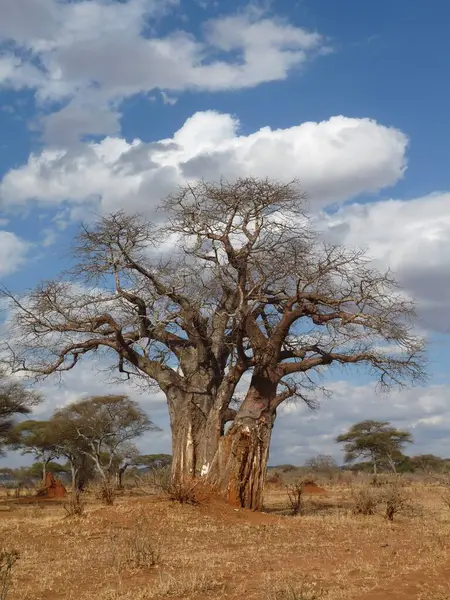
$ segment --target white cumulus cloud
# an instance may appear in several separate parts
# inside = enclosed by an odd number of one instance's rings
[[[285,20],[256,11],[244,10],[236,14],[218,17],[204,23],[203,32],[196,35],[176,27],[162,36],[157,33],[160,19],[178,4],[177,0],[80,0],[69,2],[57,0],[2,0],[0,27],[0,43],[5,41],[8,52],[0,53],[0,84],[16,89],[25,88],[35,89],[38,101],[48,106],[49,102],[63,103],[41,121],[48,141],[59,145],[66,144],[85,134],[112,134],[119,129],[119,109],[121,100],[139,93],[148,93],[157,89],[167,92],[181,92],[185,90],[219,91],[251,87],[266,82],[285,79],[291,69],[300,67],[316,53],[323,53],[326,46],[322,35],[294,26]]]
[[[30,247],[28,243],[17,236],[13,233],[8,231],[0,230],[0,277],[8,275],[19,269],[23,265],[26,260]]]
[[[343,457],[341,446],[334,441],[337,435],[343,433],[353,424],[359,421],[370,419],[392,422],[396,427],[410,431],[414,438],[414,444],[408,446],[405,450],[408,455],[430,453],[450,458],[450,441],[448,437],[448,429],[450,425],[450,408],[447,400],[450,390],[450,385],[433,385],[398,391],[393,391],[387,395],[377,394],[373,384],[355,385],[345,381],[332,381],[327,386],[332,392],[331,398],[323,398],[320,409],[313,412],[301,404],[287,404],[281,410],[275,425],[271,450],[271,464],[284,463],[301,464],[307,459],[320,453],[333,455],[341,462]]]
[[[450,193],[441,193],[410,200],[389,200],[366,204],[354,204],[342,207],[338,212],[330,216],[322,215],[320,221],[329,236],[333,241],[356,247],[366,248],[369,255],[384,267],[390,266],[396,277],[407,292],[417,301],[421,315],[426,325],[441,333],[450,333],[450,322],[448,318],[448,309],[450,302]]]
[[[372,192],[396,183],[402,176],[406,167],[405,155],[408,139],[401,131],[381,125],[372,120],[336,116],[322,122],[307,122],[284,129],[263,128],[248,135],[239,135],[239,121],[231,115],[209,111],[195,113],[171,138],[149,143],[137,139],[130,143],[121,138],[113,137],[67,150],[45,150],[39,154],[31,154],[27,164],[7,173],[0,185],[0,197],[5,205],[23,204],[32,201],[53,205],[65,202],[86,205],[99,205],[102,212],[121,209],[151,212],[164,196],[175,190],[177,185],[201,178],[217,181],[221,176],[231,180],[238,176],[269,177],[288,181],[298,177],[309,197],[313,211],[320,206],[348,199],[364,192]]]

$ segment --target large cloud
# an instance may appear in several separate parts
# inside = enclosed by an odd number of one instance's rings
[[[370,256],[383,267],[390,266],[406,291],[417,300],[421,314],[427,327],[431,327],[441,333],[450,333],[450,321],[448,317],[450,302],[450,193],[440,193],[408,201],[390,200],[367,204],[356,204],[342,207],[335,215],[321,215],[321,223],[327,231],[327,235],[335,242],[357,247],[367,248]]]
[[[284,20],[263,15],[260,11],[247,10],[241,13],[216,18],[204,23],[203,33],[196,37],[191,33],[177,29],[163,36],[155,34],[160,16],[178,4],[177,0],[80,0],[69,2],[54,0],[3,0],[0,24],[0,43],[5,41],[7,50],[0,57],[0,84],[17,89],[28,87],[35,89],[40,102],[64,102],[62,112],[53,112],[43,120],[48,141],[65,144],[83,134],[113,132],[118,129],[118,105],[123,98],[157,89],[178,92],[189,89],[215,91],[250,87],[265,82],[284,79],[292,68],[301,66],[313,55],[324,50],[324,40],[321,35],[293,26]],[[99,109],[108,114],[99,120]]]
[[[44,204],[97,202],[103,212],[124,208],[150,212],[163,197],[185,181],[201,178],[216,180],[223,176],[230,179],[240,176],[266,176],[287,180],[299,178],[311,201],[311,208],[338,201],[394,184],[404,174],[407,137],[396,129],[383,126],[370,119],[358,119],[336,116],[322,122],[308,122],[285,129],[273,130],[268,126],[247,136],[239,135],[239,122],[230,115],[210,111],[195,113],[172,138],[148,144],[138,140],[129,143],[119,138],[106,138],[100,142],[65,151],[45,150],[40,155],[31,155],[26,166],[8,172],[0,185],[0,197],[5,204],[19,204],[34,200]]]
[[[0,230],[0,277],[11,274],[22,266],[26,260],[30,248],[29,244],[17,236],[13,233],[8,231]]]

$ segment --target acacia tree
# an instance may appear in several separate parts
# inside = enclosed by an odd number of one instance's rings
[[[53,433],[53,443],[55,451],[60,458],[66,458],[70,467],[72,490],[82,492],[89,480],[93,478],[95,473],[93,461],[85,451],[87,444],[85,440],[81,439],[76,431],[72,426],[71,422],[62,418],[58,418],[58,412],[50,419],[49,424]]]
[[[14,426],[14,419],[16,416],[29,414],[34,406],[35,406],[41,401],[41,397],[36,392],[27,389],[18,381],[7,377],[4,373],[0,371],[0,453],[1,455],[3,445],[7,442],[12,430]]]
[[[339,443],[344,443],[344,447],[345,455],[344,459],[346,463],[350,463],[362,458],[370,460],[373,466],[374,477],[376,477],[379,465],[387,465],[394,473],[396,472],[395,461],[398,457],[402,457],[402,451],[407,443],[412,443],[412,437],[411,433],[397,429],[388,422],[371,420],[367,420],[355,424],[345,433],[338,436],[335,440]]]
[[[105,481],[109,481],[112,475],[119,469],[121,461],[131,453],[136,453],[131,441],[149,431],[158,429],[136,402],[125,396],[117,396],[96,396],[73,403],[55,413],[53,420],[61,429],[66,431],[69,439],[78,441],[77,451],[92,460],[99,475]]]
[[[156,381],[167,397],[172,430],[173,475],[202,474],[232,502],[251,508],[260,508],[272,428],[279,405],[295,396],[313,407],[319,387],[317,373],[331,365],[365,365],[387,387],[420,379],[422,372],[422,342],[412,333],[413,307],[401,294],[390,274],[373,269],[363,252],[323,244],[304,215],[304,195],[295,183],[287,185],[265,180],[242,179],[232,183],[209,184],[204,182],[183,188],[163,204],[168,222],[158,229],[137,216],[113,215],[82,231],[76,247],[78,263],[71,276],[82,277],[83,289],[62,281],[46,283],[19,300],[6,291],[14,306],[9,357],[13,368],[22,368],[43,376],[73,368],[86,355],[103,349],[118,357],[117,370],[128,377],[143,376],[146,382]],[[247,394],[237,411],[230,410],[234,389],[245,371],[252,373]],[[170,255],[153,249],[168,241],[176,244]],[[224,426],[228,420],[233,422],[225,435]]]
[[[43,482],[45,482],[47,471],[47,466],[50,462],[59,457],[59,452],[56,444],[55,431],[49,421],[28,420],[18,424],[10,431],[8,444],[12,449],[21,450],[22,455],[32,454],[41,466],[41,474]]]

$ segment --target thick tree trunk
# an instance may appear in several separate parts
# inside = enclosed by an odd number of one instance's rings
[[[71,475],[71,484],[72,492],[75,493],[77,488],[77,470],[75,465],[73,461],[70,461]]]
[[[276,385],[266,378],[254,374],[247,395],[227,433],[221,437],[219,446],[218,457],[210,474],[208,480],[230,504],[254,510],[261,510],[263,502],[263,496],[272,429],[277,414],[271,404],[276,392]]]
[[[178,392],[176,397],[168,397],[172,436],[172,479],[177,480],[182,478],[199,476],[208,471],[216,453],[220,436],[220,416],[218,414],[215,425],[212,411],[214,402],[214,397],[208,394],[197,395],[185,393],[182,395]]]
[[[123,477],[125,473],[125,472],[129,465],[127,464],[118,468],[117,475],[116,473],[117,484],[117,488],[119,489],[123,489]]]
[[[245,420],[235,422],[227,433],[221,440],[219,452],[219,482],[218,487],[221,493],[228,502],[234,505],[254,510],[261,510],[263,503],[263,495],[272,428],[272,418],[268,422],[264,420],[253,421]]]

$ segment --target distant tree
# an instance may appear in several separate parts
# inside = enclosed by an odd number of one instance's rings
[[[450,468],[450,462],[448,460],[432,454],[426,454],[422,455],[418,455],[409,457],[409,462],[411,466],[411,470],[416,472],[433,473],[441,473],[448,472]]]
[[[339,443],[344,443],[344,447],[345,455],[344,459],[346,463],[350,463],[360,459],[369,459],[372,464],[374,475],[377,475],[378,467],[384,463],[388,465],[393,472],[396,472],[395,462],[402,454],[402,450],[407,443],[412,443],[412,435],[406,431],[399,430],[391,426],[389,422],[368,420],[353,425],[346,433],[340,435],[335,439]]]
[[[55,442],[55,432],[48,421],[27,420],[16,425],[9,433],[9,446],[14,449],[20,449],[23,455],[32,454],[41,466],[41,476],[43,481],[45,481],[47,470],[47,466],[53,459],[58,458],[59,454]]]
[[[148,455],[139,455],[136,460],[135,465],[138,466],[142,466],[150,468],[159,468],[171,465],[172,456],[168,454],[150,454]]]
[[[111,476],[116,473],[121,461],[127,458],[128,454],[136,452],[131,441],[148,431],[158,429],[136,402],[123,395],[116,396],[96,396],[76,402],[56,412],[53,418],[61,428],[65,429],[69,438],[77,443],[78,451],[91,459],[98,473],[103,480],[110,480]]]
[[[27,389],[17,380],[8,377],[0,370],[0,455],[14,424],[14,419],[16,416],[29,414],[34,406],[40,402],[41,398],[39,394],[33,391]]]
[[[80,437],[70,421],[59,417],[58,411],[52,418],[50,422],[54,437],[54,441],[58,456],[66,458],[71,475],[71,483],[73,491],[83,491],[87,483],[94,478],[95,472],[95,466],[87,451],[89,448],[87,442]]]
[[[339,467],[335,459],[330,455],[320,454],[316,456],[309,459],[305,462],[305,466],[311,471],[317,473],[325,474],[329,475],[337,471]]]
[[[66,474],[68,471],[66,466],[62,464],[55,462],[51,461],[46,464],[46,472],[55,475]],[[34,462],[31,466],[27,468],[27,473],[30,478],[34,478],[39,479],[42,477],[42,463],[38,462]]]
[[[13,478],[14,470],[11,468],[6,467],[2,467],[1,469],[0,467],[0,481],[5,480],[10,480]]]

